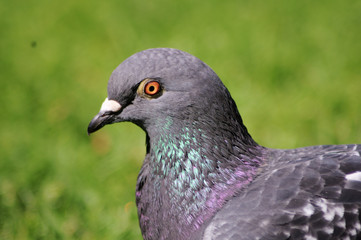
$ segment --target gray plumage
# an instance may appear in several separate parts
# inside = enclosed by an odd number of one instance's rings
[[[359,239],[361,229],[359,212],[361,203],[361,145],[318,146],[288,150],[272,149],[260,146],[252,139],[245,126],[235,104],[228,91],[211,68],[194,56],[176,49],[159,48],[146,50],[135,54],[127,59],[116,68],[110,78],[108,86],[108,96],[100,111],[89,124],[88,133],[96,131],[105,125],[117,122],[130,121],[141,127],[146,133],[147,150],[143,165],[139,173],[136,190],[136,199],[140,226],[144,239],[278,239]]]

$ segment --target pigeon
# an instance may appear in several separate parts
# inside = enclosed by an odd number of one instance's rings
[[[109,80],[107,90],[108,95],[101,107],[100,111],[91,121],[88,127],[88,135],[108,124],[126,121],[134,123],[146,132],[146,155],[137,179],[135,197],[142,236],[145,240],[155,240],[172,239],[176,240],[221,239],[240,240],[327,239],[361,239],[360,209],[361,205],[361,145],[326,145],[305,147],[296,149],[273,149],[258,145],[248,132],[229,92],[215,72],[201,60],[190,54],[177,49],[165,48],[153,48],[136,53],[125,60],[114,70]]]

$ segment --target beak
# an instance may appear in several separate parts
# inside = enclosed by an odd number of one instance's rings
[[[100,129],[104,126],[111,123],[113,119],[113,114],[110,112],[99,112],[91,121],[88,126],[87,133],[88,131],[88,135]]]
[[[105,125],[113,123],[114,119],[116,113],[120,112],[121,108],[121,105],[116,101],[112,100],[108,100],[108,98],[106,98],[102,105],[102,106],[99,113],[93,118],[89,124],[87,129],[88,135],[100,129]]]

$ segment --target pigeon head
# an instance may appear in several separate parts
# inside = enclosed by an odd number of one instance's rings
[[[108,85],[108,95],[99,112],[88,125],[88,133],[93,133],[107,124],[125,121],[133,122],[145,130],[147,137],[147,151],[137,185],[136,196],[139,220],[142,230],[144,239],[189,239],[189,232],[180,230],[186,228],[194,230],[209,219],[229,199],[239,190],[254,178],[262,161],[260,155],[261,147],[254,142],[243,123],[236,106],[228,91],[214,71],[199,59],[180,50],[164,48],[146,50],[133,55],[120,64],[111,75]],[[178,230],[160,237],[151,235],[159,229],[166,229],[175,225],[179,226]]]
[[[108,96],[104,102],[98,115],[95,116],[89,125],[88,130],[89,134],[96,131],[106,125],[117,122],[128,121],[132,122],[138,125],[142,128],[149,134],[157,127],[167,125],[171,121],[172,123],[201,121],[206,116],[228,115],[232,118],[241,120],[236,107],[228,91],[214,71],[202,61],[195,57],[185,52],[176,49],[160,48],[155,49],[150,49],[134,54],[123,62],[115,69],[110,78],[108,85]]]

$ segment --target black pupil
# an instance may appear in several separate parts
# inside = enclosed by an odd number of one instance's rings
[[[152,92],[156,89],[155,88],[154,86],[150,86],[149,88],[149,92],[153,93]]]

